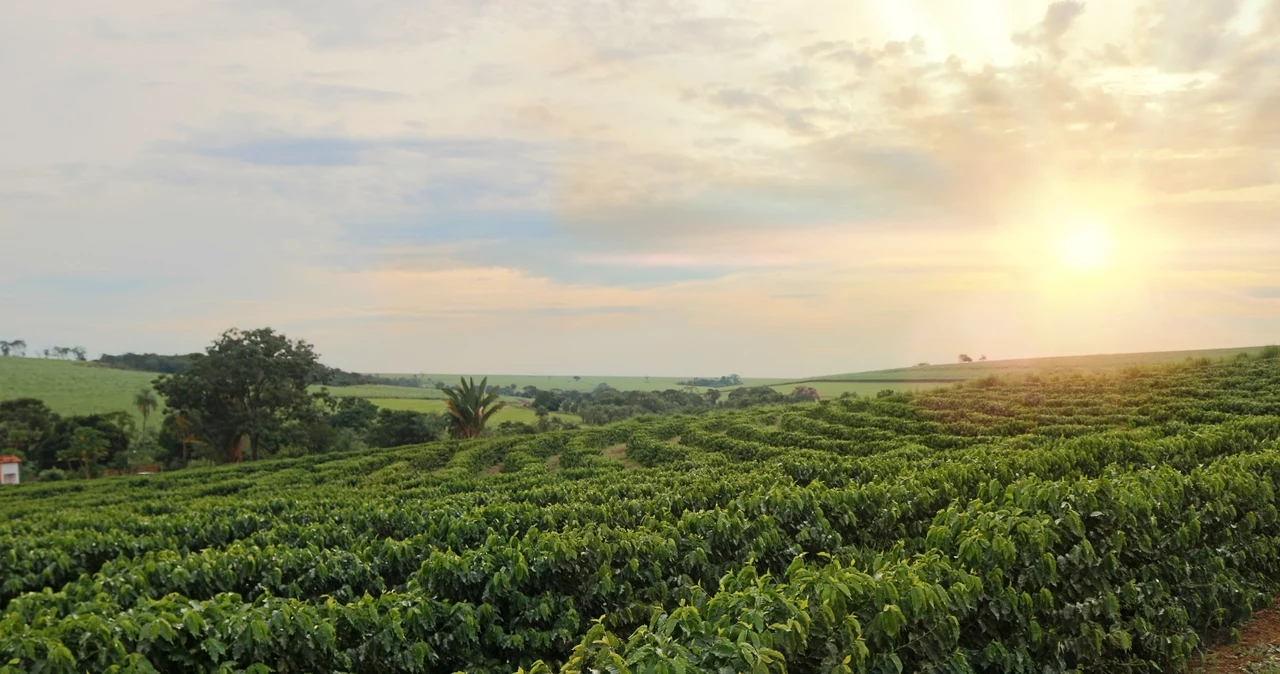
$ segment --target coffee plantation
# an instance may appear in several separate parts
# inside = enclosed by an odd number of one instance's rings
[[[1224,639],[1280,588],[1280,359],[1239,358],[1093,375],[985,379],[935,391],[678,417],[651,417],[600,428],[251,463],[143,476],[25,485],[0,491],[0,671],[7,672],[833,672],[1159,672],[1184,670],[1208,641]]]

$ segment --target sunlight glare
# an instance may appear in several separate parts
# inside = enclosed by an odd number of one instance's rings
[[[1112,255],[1113,243],[1108,231],[1100,225],[1091,223],[1073,225],[1062,234],[1059,243],[1059,252],[1063,266],[1071,270],[1081,272],[1090,272],[1099,270],[1109,265]]]

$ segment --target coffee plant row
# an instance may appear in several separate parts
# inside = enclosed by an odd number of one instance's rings
[[[0,490],[0,672],[655,672],[1002,672],[1163,672],[1184,670],[1208,641],[1227,637],[1280,587],[1280,360],[1242,359],[1095,375],[986,379],[924,394],[834,401],[688,417],[642,418],[603,428],[261,462],[146,476],[27,485]]]

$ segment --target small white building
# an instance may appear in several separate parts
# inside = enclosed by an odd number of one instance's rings
[[[4,455],[0,457],[0,484],[19,484],[20,478],[19,467],[22,460],[15,456]]]

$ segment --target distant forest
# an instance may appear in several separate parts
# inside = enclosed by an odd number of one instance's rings
[[[190,354],[168,355],[149,353],[142,354],[126,353],[119,355],[104,354],[96,361],[106,366],[119,369],[172,374],[183,372],[190,364],[193,357],[202,357],[204,354]],[[385,385],[415,387],[421,386],[421,382],[414,378],[390,378],[345,371],[340,369],[319,365],[320,370],[316,375],[316,383],[324,383],[332,386]]]

